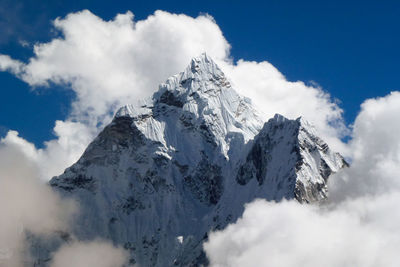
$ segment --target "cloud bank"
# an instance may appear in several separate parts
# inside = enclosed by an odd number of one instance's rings
[[[211,266],[274,266],[284,267],[305,266],[325,266],[329,267],[344,266],[398,266],[396,259],[400,240],[393,237],[391,232],[375,226],[372,222],[368,223],[360,221],[359,213],[352,213],[360,207],[341,207],[332,211],[324,211],[317,208],[298,204],[294,202],[270,203],[263,200],[259,200],[247,206],[242,218],[238,220],[236,224],[231,225],[222,232],[213,233],[210,237],[210,242],[204,245],[211,262]],[[378,211],[370,206],[367,212],[372,213]]]
[[[400,198],[399,180],[400,176],[400,122],[397,117],[400,112],[400,92],[394,92],[386,97],[368,100],[364,102],[354,125],[353,138],[350,144],[353,159],[352,166],[330,178],[330,202],[320,206],[302,205],[293,201],[274,203],[258,200],[247,206],[242,218],[222,231],[210,234],[209,242],[204,245],[212,266],[280,266],[284,267],[305,266],[395,266],[399,265],[397,253],[400,246],[400,215],[397,211]]]
[[[342,111],[329,95],[320,88],[306,85],[302,82],[289,82],[277,69],[267,62],[233,61],[230,54],[230,45],[223,35],[222,31],[211,16],[202,15],[195,18],[158,11],[144,20],[135,21],[132,13],[119,14],[112,20],[106,22],[89,11],[85,10],[53,20],[54,28],[60,36],[47,42],[34,45],[34,56],[25,62],[12,59],[7,55],[0,55],[0,70],[11,72],[37,90],[45,90],[53,84],[64,86],[75,93],[75,98],[72,103],[72,111],[64,121],[56,121],[54,131],[57,138],[45,143],[44,149],[37,150],[31,155],[41,170],[41,176],[45,180],[59,174],[67,167],[76,161],[90,141],[109,122],[118,107],[126,104],[135,103],[138,99],[149,96],[158,89],[158,85],[169,77],[182,71],[189,63],[191,58],[205,52],[211,56],[227,74],[238,92],[253,99],[254,103],[265,113],[265,121],[277,113],[293,118],[303,116],[315,124],[323,137],[336,149],[345,152],[345,147],[339,138],[347,133],[341,116]],[[27,143],[24,139],[19,143]],[[14,134],[14,139],[20,138]]]

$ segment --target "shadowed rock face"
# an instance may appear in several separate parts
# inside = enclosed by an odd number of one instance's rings
[[[328,177],[346,164],[340,155],[331,151],[327,145],[317,135],[311,125],[302,119],[290,120],[278,115],[266,122],[252,106],[251,101],[237,94],[216,64],[205,54],[193,60],[185,71],[168,79],[152,97],[137,106],[128,105],[120,109],[113,120],[88,147],[78,162],[69,168],[61,175],[52,179],[50,185],[61,194],[77,199],[81,207],[81,212],[77,217],[72,234],[84,240],[98,238],[110,239],[130,252],[130,262],[145,266],[197,266],[208,262],[201,247],[209,231],[223,228],[241,216],[244,204],[258,198],[270,200],[295,199],[301,202],[312,202],[327,198],[326,184]],[[47,247],[37,257],[36,263],[40,266],[47,265],[43,261],[55,247]]]
[[[161,96],[159,102],[162,103],[167,104],[165,105],[173,106],[181,108],[183,107],[184,103],[179,100],[179,98],[176,98],[176,96],[174,94],[169,91],[165,91]]]

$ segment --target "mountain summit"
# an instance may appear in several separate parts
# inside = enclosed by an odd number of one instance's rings
[[[173,147],[188,146],[181,139],[181,132],[175,130],[175,126],[186,130],[191,129],[203,134],[203,137],[208,136],[208,140],[220,148],[222,152],[226,157],[229,150],[229,145],[234,133],[240,133],[246,142],[254,137],[262,127],[263,121],[260,115],[251,105],[251,100],[238,95],[232,88],[225,75],[210,57],[203,53],[200,57],[194,58],[184,72],[169,78],[165,83],[160,85],[159,91],[154,94],[152,99],[140,107],[130,105],[123,107],[117,112],[116,117],[129,117],[133,118],[146,117],[142,124],[137,124],[146,137]],[[180,138],[174,140],[163,133],[163,129],[154,131],[154,125],[160,122],[167,127],[172,127],[172,132],[166,131]],[[190,143],[195,142],[190,135]],[[180,121],[181,125],[176,122]]]
[[[222,229],[242,215],[244,204],[258,198],[270,200],[295,199],[305,203],[319,201],[327,197],[326,183],[329,176],[346,165],[342,157],[330,150],[327,144],[318,137],[313,127],[303,119],[289,120],[278,114],[266,122],[248,99],[237,94],[222,71],[209,56],[204,54],[192,60],[184,72],[169,78],[152,97],[141,104],[124,106],[117,112],[113,120],[88,147],[80,159],[63,173],[49,182],[52,188],[63,195],[76,199],[82,208],[72,233],[84,241],[100,237],[122,246],[130,252],[130,263],[137,263],[142,266],[195,266],[208,263],[201,246],[211,230]],[[54,244],[52,248],[38,250],[36,265],[45,265],[42,260],[54,249]]]

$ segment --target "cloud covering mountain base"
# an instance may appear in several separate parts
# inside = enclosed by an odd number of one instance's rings
[[[399,195],[394,196],[387,196],[374,205],[364,205],[364,201],[371,203],[369,198],[337,206],[332,210],[327,210],[321,207],[302,205],[294,201],[290,202],[271,203],[263,200],[255,201],[247,206],[242,218],[222,231],[211,234],[209,242],[204,245],[212,266],[279,266],[283,267],[306,266],[314,267],[323,265],[328,267],[341,266],[397,266],[396,258],[400,239],[393,237],[392,229],[383,228],[377,218],[363,219],[364,215],[377,216],[380,212],[379,208],[390,206],[395,209],[394,205],[399,199]]]

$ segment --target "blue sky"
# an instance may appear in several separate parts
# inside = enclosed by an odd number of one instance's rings
[[[260,61],[267,60],[280,70],[291,81],[316,82],[334,97],[340,100],[347,123],[351,123],[357,114],[361,103],[368,98],[387,95],[390,91],[400,90],[397,77],[400,54],[399,20],[400,4],[396,1],[337,1],[331,2],[311,1],[150,1],[73,1],[19,1],[0,0],[0,54],[7,54],[17,59],[25,60],[32,55],[32,49],[21,46],[21,41],[32,43],[49,41],[55,34],[51,26],[51,20],[82,9],[88,9],[98,16],[106,20],[112,19],[117,13],[123,13],[130,9],[135,15],[135,20],[144,19],[158,9],[176,13],[182,13],[195,17],[203,12],[213,16],[232,47],[231,54],[235,60],[240,59]],[[10,129],[18,130],[21,136],[33,142],[38,146],[51,138],[55,120],[67,118],[73,93],[61,87],[31,91],[28,85],[6,72],[0,72],[0,80],[3,95],[0,100],[0,134],[3,135]]]

